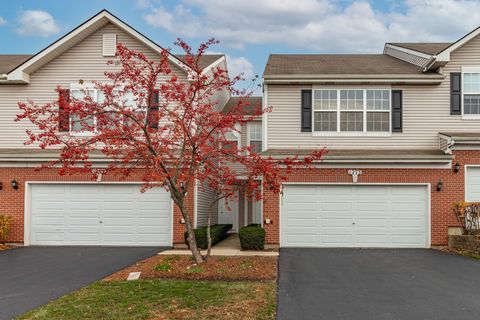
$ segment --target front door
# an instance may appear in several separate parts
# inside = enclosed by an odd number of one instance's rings
[[[235,194],[234,199],[229,199],[227,202],[224,198],[220,202],[219,208],[218,223],[221,224],[232,224],[232,231],[238,232],[238,223],[239,201],[239,194],[237,189]]]

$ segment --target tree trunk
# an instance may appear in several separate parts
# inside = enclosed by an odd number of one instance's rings
[[[183,201],[181,204],[177,204],[180,210],[185,221],[185,223],[187,231],[187,241],[193,257],[195,264],[199,264],[204,262],[203,258],[197,245],[193,225],[187,210],[183,204]]]
[[[211,212],[209,209],[207,220],[207,252],[205,257],[205,261],[207,261],[210,256],[212,244],[211,233]]]

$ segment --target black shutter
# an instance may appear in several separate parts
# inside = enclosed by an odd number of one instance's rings
[[[312,130],[312,90],[301,90],[301,132],[311,132]]]
[[[403,117],[402,114],[402,90],[392,90],[392,132],[402,132]]]
[[[70,101],[70,90],[68,89],[61,89],[57,92],[59,92],[59,98],[58,102],[59,112],[58,122],[59,126],[59,131],[62,132],[68,132],[69,130],[69,112],[65,109],[67,108]]]
[[[149,115],[148,124],[149,128],[152,128],[157,129],[159,124],[159,90],[155,89],[153,92],[152,98],[149,107]]]
[[[461,115],[462,111],[461,106],[461,73],[450,73],[450,87],[451,91],[450,104],[450,114],[453,115]]]

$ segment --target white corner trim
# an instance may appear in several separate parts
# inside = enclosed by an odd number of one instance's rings
[[[267,109],[268,103],[268,84],[263,83],[264,93],[263,91],[262,108],[262,132],[263,130],[262,139],[263,137],[262,146],[262,151],[266,151],[268,148],[267,149],[268,141],[268,113],[265,112],[266,107]]]

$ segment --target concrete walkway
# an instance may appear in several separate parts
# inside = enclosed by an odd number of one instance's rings
[[[211,256],[277,256],[280,254],[275,251],[242,251],[238,234],[232,233],[225,239],[212,247],[211,252]],[[174,249],[172,250],[167,250],[158,254],[162,255],[190,255],[191,251],[187,249]],[[206,255],[206,250],[202,250],[201,253]]]

